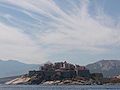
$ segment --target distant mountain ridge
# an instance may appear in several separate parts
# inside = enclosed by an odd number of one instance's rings
[[[5,77],[15,76],[25,74],[27,74],[29,70],[38,70],[39,66],[40,65],[34,64],[27,64],[14,60],[10,60],[6,61],[0,60],[0,78]]]
[[[89,72],[96,73],[94,72],[103,73],[104,77],[112,77],[118,75],[120,75],[120,60],[102,60],[91,64],[88,64],[86,67],[91,71]]]
[[[23,74],[27,74],[29,70],[38,70],[40,65],[36,64],[27,64],[14,60],[10,60],[6,61],[0,60],[0,78],[14,76],[18,76]],[[111,77],[115,76],[120,75],[120,60],[103,60],[90,64],[86,65],[86,66],[90,71],[92,73],[98,72],[103,73],[104,76],[107,77]]]

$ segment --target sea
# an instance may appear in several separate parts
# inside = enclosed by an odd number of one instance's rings
[[[13,86],[9,85],[11,86],[7,85],[8,86],[4,85],[0,85],[0,90],[120,90],[120,85],[83,85],[85,86],[81,85],[67,85],[69,86],[64,85],[60,86],[57,86],[53,85],[55,86],[51,86],[45,85],[47,86],[40,85],[36,86],[32,85],[14,85],[16,86],[12,85]]]

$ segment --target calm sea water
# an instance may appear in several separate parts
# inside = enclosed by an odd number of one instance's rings
[[[16,85],[18,86],[0,86],[0,90],[120,90],[120,86],[119,85],[115,85],[111,86],[113,85],[104,86],[100,85],[102,86],[88,86],[90,85],[86,86],[79,86],[81,85],[77,86],[79,85],[67,86],[22,86],[24,85],[20,86]]]

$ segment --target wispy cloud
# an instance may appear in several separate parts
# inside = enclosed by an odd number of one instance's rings
[[[17,59],[21,61],[29,63],[33,63],[34,61],[37,62],[43,62],[38,60],[40,60],[44,58],[45,57],[44,52],[40,47],[41,46],[36,45],[36,43],[27,35],[22,32],[21,32],[17,29],[9,26],[3,25],[5,24],[0,23],[0,58],[5,60],[10,59]]]
[[[46,56],[49,52],[53,52],[57,53],[62,52],[68,52],[71,50],[83,50],[87,52],[92,51],[96,53],[104,52],[110,49],[105,47],[110,46],[119,46],[120,44],[120,31],[118,30],[120,26],[119,22],[118,21],[116,25],[114,21],[109,15],[105,15],[104,9],[100,8],[101,7],[96,7],[95,11],[96,13],[95,15],[91,16],[89,12],[90,12],[89,6],[90,4],[90,0],[66,0],[62,3],[66,2],[69,6],[70,4],[72,8],[69,8],[65,11],[57,2],[57,0],[5,0],[4,1],[0,1],[0,2],[14,6],[18,8],[14,8],[19,12],[23,13],[30,18],[28,19],[34,21],[34,23],[27,21],[23,20],[25,19],[19,20],[19,17],[14,17],[8,14],[3,16],[13,24],[11,25],[15,25],[20,29],[26,29],[23,31],[29,30],[31,30],[27,32],[32,32],[32,35],[27,34],[25,35],[22,33],[23,36],[19,36],[20,32],[14,33],[10,34],[9,32],[4,32],[9,34],[7,36],[11,35],[14,40],[17,44],[22,43],[23,46],[25,43],[25,47],[19,52],[14,52],[17,53],[24,53],[20,56],[19,55],[15,55],[13,56],[17,58],[17,56],[21,57],[25,57],[24,59],[31,59],[32,55],[33,53],[33,58],[38,61],[39,57],[43,59],[41,56]],[[34,37],[34,40],[33,40],[28,37]],[[11,42],[8,37],[7,40]],[[76,2],[80,2],[78,3],[76,5]],[[15,32],[18,31],[14,29]],[[41,48],[43,53],[41,53]],[[20,38],[24,38],[25,39],[20,39]],[[28,58],[28,56],[31,56],[31,57]],[[9,26],[5,26],[3,27],[7,27]],[[1,35],[0,38],[2,38]],[[1,40],[4,41],[6,40]],[[20,49],[23,47],[19,48]]]

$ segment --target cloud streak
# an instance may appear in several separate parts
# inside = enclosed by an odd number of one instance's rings
[[[19,53],[23,53],[20,57],[24,56],[25,58],[24,59],[38,60],[39,58],[39,54],[41,58],[41,56],[46,56],[47,58],[47,54],[51,53],[57,53],[68,52],[72,50],[83,50],[81,51],[100,53],[106,52],[110,49],[105,47],[110,46],[119,46],[120,44],[120,31],[118,30],[120,26],[120,24],[119,26],[120,21],[116,26],[114,20],[110,18],[111,17],[105,14],[103,8],[101,11],[100,7],[97,7],[95,15],[91,16],[89,6],[91,1],[87,0],[77,0],[75,1],[80,2],[76,4],[76,2],[71,0],[62,1],[60,2],[65,3],[66,2],[69,6],[70,4],[72,8],[68,8],[67,10],[61,9],[66,7],[61,7],[57,1],[58,0],[9,0],[0,1],[0,2],[11,5],[13,7],[18,7],[15,9],[19,12],[20,12],[29,17],[29,21],[30,20],[34,21],[34,23],[27,21],[23,20],[25,19],[19,20],[19,17],[13,17],[12,15],[8,15],[3,18],[6,18],[12,25],[16,25],[17,28],[21,29],[21,31],[26,32],[24,31],[30,30],[27,32],[31,32],[32,35],[27,34],[19,32],[19,34],[14,28],[14,33],[11,34],[9,31],[2,31],[2,29],[0,29],[4,34],[8,33],[8,37],[6,40],[10,41],[10,43],[16,43],[14,44],[15,48],[17,45],[15,44],[21,45],[21,44],[25,46],[23,51],[25,51],[24,54],[21,50]],[[5,40],[1,38],[5,38],[6,35],[3,35],[3,37],[0,36],[0,43],[2,42],[5,43]],[[34,37],[34,41],[28,37]],[[17,58],[17,55],[12,56],[16,58]],[[108,21],[111,23],[106,23],[106,21]],[[46,57],[44,57],[40,59],[44,59]],[[6,25],[2,28],[7,27]],[[14,38],[14,37],[18,37],[18,41],[17,38]],[[12,37],[12,41],[8,39],[11,39]],[[41,53],[41,48],[43,53]],[[30,57],[28,59],[28,56],[32,56]],[[113,27],[109,26],[113,25]],[[27,56],[26,53],[28,53],[28,55]],[[7,30],[9,30],[8,27]],[[10,30],[12,30],[11,27]],[[25,38],[23,39],[20,38]],[[10,38],[9,37],[10,34]]]
[[[29,63],[33,63],[34,61],[37,62],[43,62],[38,60],[40,60],[44,58],[43,50],[38,46],[36,44],[30,37],[22,32],[21,32],[17,29],[9,26],[3,25],[5,24],[0,23],[0,58],[5,60],[10,59],[17,59],[21,61]]]

